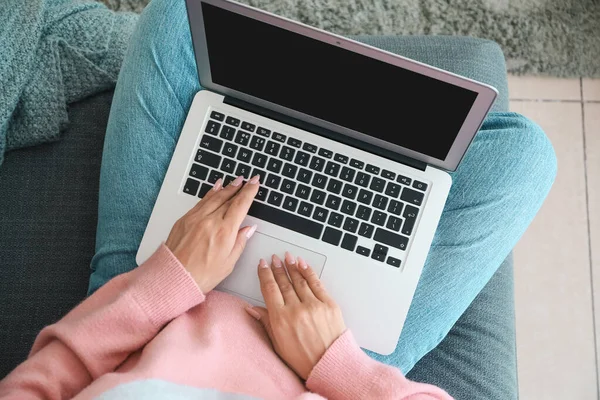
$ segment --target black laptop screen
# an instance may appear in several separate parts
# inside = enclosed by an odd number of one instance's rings
[[[441,160],[445,159],[477,96],[476,92],[450,84],[304,36],[202,2],[206,37],[212,78],[215,83],[241,92],[380,139]]]

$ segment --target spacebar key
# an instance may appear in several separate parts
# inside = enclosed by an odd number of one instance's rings
[[[323,229],[323,225],[315,222],[258,202],[254,201],[248,212],[248,215],[252,216],[277,225],[314,238],[319,240]]]

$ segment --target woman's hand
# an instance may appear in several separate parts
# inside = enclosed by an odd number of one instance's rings
[[[210,191],[187,213],[175,223],[165,244],[189,272],[195,280],[202,292],[206,294],[214,288],[231,273],[235,264],[244,250],[246,242],[255,232],[256,226],[240,228],[241,223],[246,216],[259,187],[259,176],[255,176],[242,187],[243,177],[238,177],[225,188],[222,188],[222,179],[218,180]]]
[[[267,309],[260,307],[247,308],[248,313],[261,322],[266,330],[276,352],[302,379],[306,380],[312,370],[332,343],[346,330],[340,309],[327,293],[315,272],[299,257],[297,261],[286,252],[284,268],[280,259],[274,255],[271,268],[265,260],[260,260],[258,271],[262,292]]]

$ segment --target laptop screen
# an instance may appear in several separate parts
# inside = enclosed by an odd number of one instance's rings
[[[377,138],[441,160],[445,159],[476,99],[478,93],[314,39],[202,2],[202,8],[212,82],[238,91]]]

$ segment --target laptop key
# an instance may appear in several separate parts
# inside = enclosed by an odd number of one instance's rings
[[[255,125],[244,121],[245,122],[242,122],[241,128],[245,130],[250,132],[254,132],[255,128]]]
[[[266,188],[260,185],[256,197],[255,195],[255,199],[262,201],[266,201],[269,190],[269,189]]]
[[[234,141],[239,144],[243,146],[247,146],[250,140],[251,134],[243,131],[242,130],[238,130],[237,134]]]
[[[412,179],[404,176],[402,175],[398,175],[397,178],[397,182],[401,183],[405,185],[410,186]]]
[[[399,202],[395,200],[391,200],[387,210],[389,212],[396,215],[400,215],[402,211],[403,207],[403,203]]]
[[[373,234],[374,228],[374,226],[365,222],[362,222],[359,228],[358,233],[359,235],[370,239]]]
[[[418,213],[418,209],[412,206],[407,205],[403,215],[405,218],[404,226],[402,228],[402,233],[408,236],[412,234]]]
[[[401,261],[400,260],[390,256],[390,257],[387,258],[387,264],[388,264],[397,268],[399,268],[401,263]]]
[[[312,185],[317,187],[321,189],[324,189],[326,185],[327,181],[327,177],[323,175],[316,173],[318,174],[315,174],[313,179],[312,181]]]
[[[385,210],[388,202],[388,199],[382,195],[376,194],[372,205],[376,208],[383,210]]]
[[[313,215],[313,219],[315,219],[321,222],[325,222],[327,220],[328,212],[327,210],[321,207],[316,207],[314,212]]]
[[[267,180],[263,183],[267,186],[274,189],[278,189],[281,181],[281,177],[277,175],[271,174],[269,174],[266,179]]]
[[[274,132],[272,138],[277,141],[281,142],[285,142],[286,138],[286,136],[280,133],[276,132]]]
[[[342,231],[330,227],[326,227],[322,239],[322,241],[329,243],[335,246],[338,246],[341,240],[342,235]]]
[[[414,180],[412,187],[422,191],[424,191],[427,189],[428,185],[422,182]]]
[[[369,182],[370,180],[370,176],[367,174],[362,172],[358,172],[354,183],[355,183],[360,186],[364,187],[368,187]]]
[[[297,179],[301,182],[305,183],[310,184],[312,173],[310,170],[303,168],[301,168],[298,174]]]
[[[280,206],[283,200],[283,194],[280,193],[275,191],[271,191],[268,197],[267,203],[277,206]]]
[[[358,194],[357,201],[364,204],[369,205],[371,202],[373,195],[373,193],[369,191],[362,189],[361,189]]]
[[[267,156],[261,153],[255,153],[252,161],[252,165],[256,166],[260,168],[264,168],[266,164],[267,160]]]
[[[327,198],[327,200],[325,204],[326,207],[334,210],[338,210],[339,207],[341,202],[341,198],[337,196],[330,194],[329,194]]]
[[[224,158],[222,163],[221,166],[221,170],[231,174],[233,174],[236,166],[236,162],[230,159],[226,158]],[[226,186],[226,184],[225,184],[222,186]]]
[[[353,252],[355,249],[358,238],[357,236],[349,234],[350,233],[345,233],[341,244],[341,247],[345,249]]]
[[[272,141],[268,141],[266,145],[265,152],[270,155],[273,156],[277,156],[279,152],[281,145],[278,143]]]
[[[380,226],[384,226],[387,215],[386,214],[376,210],[373,213],[371,220],[371,222],[375,224]]]
[[[300,148],[302,143],[300,140],[290,137],[289,137],[287,141],[287,145],[288,144],[291,146],[298,148]]]
[[[346,197],[350,199],[354,199],[355,198],[358,191],[358,188],[355,186],[349,184],[345,184],[342,192],[342,196]]]
[[[225,122],[230,125],[237,127],[239,126],[240,122],[240,120],[233,117],[227,117]]]
[[[250,150],[245,148],[241,148],[238,154],[237,159],[240,161],[246,162],[250,162],[253,152]]]
[[[194,163],[191,168],[190,171],[189,175],[197,179],[201,180],[205,180],[208,174],[208,168],[205,167]]]
[[[258,151],[262,151],[266,141],[264,138],[254,135],[251,140],[250,143],[250,148]]]
[[[354,178],[355,174],[355,170],[352,169],[347,167],[343,167],[342,169],[339,177],[343,180],[348,182],[352,182]]]
[[[377,192],[383,192],[385,184],[385,181],[382,179],[377,177],[373,177],[370,185],[369,188]]]
[[[376,244],[373,250],[371,258],[381,262],[384,262],[387,255],[388,249],[387,247],[377,244]]]
[[[282,176],[283,175],[291,179],[293,179],[295,178],[298,167],[289,163],[286,163],[283,168],[282,172]]]
[[[283,163],[281,160],[274,158],[270,158],[268,163],[267,166],[267,170],[268,170],[275,173],[279,173],[281,170]]]
[[[208,121],[207,126],[206,124],[205,132],[210,134],[213,135],[218,135],[221,124],[218,123],[214,121]]]
[[[343,212],[343,213],[351,216],[354,215],[354,211],[356,210],[357,204],[353,202],[345,199],[342,205],[341,212]]]
[[[231,182],[235,180],[237,178],[235,177],[230,175],[226,175],[223,182],[223,187],[226,187]]]
[[[271,132],[271,131],[267,129],[262,127],[258,127],[257,131],[256,132],[257,134],[265,137],[269,137]]]
[[[239,163],[235,173],[238,176],[242,176],[246,179],[248,179],[250,178],[251,168],[250,166],[242,163]]]
[[[311,196],[310,201],[317,204],[321,205],[324,203],[325,199],[326,193],[317,189],[314,189]]]
[[[358,169],[363,169],[365,164],[364,162],[355,159],[351,159],[350,162],[350,166],[351,166]]]
[[[366,171],[372,174],[379,175],[380,171],[380,168],[376,166],[369,164],[367,164],[366,169]]]
[[[405,187],[400,198],[404,201],[411,204],[419,206],[421,205],[424,197],[424,195],[422,192],[418,192],[416,191]]]
[[[370,218],[372,210],[369,208],[362,205],[359,205],[356,213],[356,217],[363,220],[368,221]]]
[[[295,215],[283,210],[275,208],[265,204],[254,201],[248,212],[249,215],[280,226],[316,239],[320,238],[324,227],[323,225],[308,219]]]
[[[236,129],[230,126],[224,125],[221,131],[220,137],[227,140],[231,140],[230,141],[234,139],[236,131]]]
[[[280,152],[279,157],[287,161],[292,161],[294,157],[295,151],[293,148],[287,146],[283,146]]]
[[[198,150],[197,154],[195,158],[195,161],[201,164],[209,166],[214,168],[218,168],[220,164],[222,157],[218,155],[211,153],[208,152],[204,150]]]
[[[215,184],[217,180],[224,177],[224,174],[221,172],[214,170],[212,170],[209,175],[207,181],[212,184]]]
[[[205,135],[201,138],[200,143],[200,147],[203,148],[210,150],[214,152],[219,153],[221,150],[221,146],[222,148],[223,141],[215,137]]]
[[[331,178],[330,177],[327,187],[327,191],[337,194],[341,192],[343,184],[341,181]]]
[[[305,216],[310,217],[311,217],[312,211],[314,207],[312,204],[302,201],[298,209],[298,213]]]
[[[381,176],[387,179],[391,179],[391,180],[395,179],[396,174],[394,172],[387,170],[384,169],[381,173]]]
[[[283,208],[290,211],[295,212],[298,205],[298,200],[290,196],[286,196],[286,197],[283,203]]]
[[[188,178],[186,181],[185,186],[184,184],[183,192],[193,196],[196,196],[198,189],[200,185],[200,182],[194,179]]]
[[[296,156],[294,160],[295,163],[300,165],[303,166],[307,166],[309,162],[310,156],[310,154],[302,151],[297,151]]]
[[[214,186],[204,183],[203,183],[198,194],[199,199],[200,198],[203,198],[213,187]]]
[[[254,168],[251,174],[251,177],[253,177],[257,175],[259,175],[259,182],[261,183],[265,182],[266,176],[266,172],[263,170],[259,170],[261,169]]]
[[[369,257],[370,253],[370,251],[369,249],[362,246],[358,246],[356,250],[357,253],[364,256]]]
[[[333,152],[329,150],[321,148],[318,153],[321,156],[328,159],[331,159],[333,155]]]
[[[374,240],[392,247],[405,251],[408,243],[408,238],[399,234],[396,234],[392,232],[385,230],[381,228],[377,228],[375,233]]]
[[[357,230],[359,225],[359,221],[353,218],[346,217],[343,227],[343,229],[352,233],[356,233]]]
[[[293,194],[296,186],[296,183],[288,179],[284,179],[284,180],[281,186],[280,190],[288,194]]]
[[[326,166],[325,169],[325,174],[329,175],[333,177],[337,177],[340,167],[341,167],[340,164],[335,163],[331,161],[329,161]]]
[[[335,212],[331,212],[328,220],[328,224],[338,228],[342,226],[342,222],[344,217],[340,214]]]
[[[310,194],[311,188],[305,185],[301,184],[299,184],[296,190],[295,195],[295,196],[306,200],[308,199]]]
[[[348,161],[349,159],[350,158],[346,156],[338,153],[334,156],[334,160],[343,164],[346,164]]]
[[[325,164],[325,160],[322,158],[315,156],[313,156],[311,160],[309,168],[312,170],[319,172],[322,172],[323,169]]]
[[[398,232],[400,230],[402,223],[402,219],[392,216],[390,216],[386,225],[386,228],[390,229],[390,230]],[[410,236],[411,233],[406,234]]]
[[[311,153],[316,153],[317,147],[317,146],[305,142],[302,148],[304,148],[302,149]]]
[[[238,146],[234,144],[226,142],[223,148],[222,153],[224,155],[229,157],[234,158],[238,148]]]
[[[216,111],[212,111],[210,115],[210,118],[214,119],[221,122],[223,121],[225,117],[224,114],[221,113]]]
[[[388,182],[385,192],[385,194],[391,197],[397,198],[400,193],[401,187],[401,186],[392,182]]]

